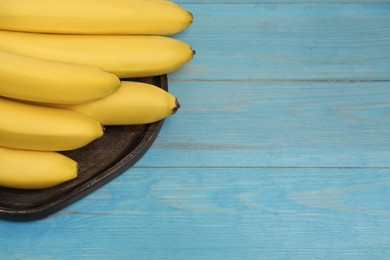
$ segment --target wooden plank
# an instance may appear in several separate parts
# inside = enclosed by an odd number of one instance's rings
[[[242,1],[234,0],[174,0],[173,2],[177,3],[181,5],[186,4],[206,4],[204,5],[213,4],[232,4],[237,5],[260,4],[268,4],[289,5],[293,4],[297,5],[308,4],[334,5],[355,4],[386,4],[390,3],[390,0],[339,0],[341,1],[333,0],[276,0],[240,0]]]
[[[390,90],[388,82],[218,82],[171,82],[170,91],[177,96],[182,105],[178,113],[167,119],[159,136],[154,144],[137,166],[141,167],[148,166],[177,167],[175,166],[196,167],[240,166],[264,167],[390,167]]]
[[[190,43],[197,52],[194,60],[182,69],[172,75],[172,79],[177,80],[300,80],[304,79],[317,80],[390,80],[389,72],[390,66],[390,5],[386,4],[366,5],[315,5],[311,4],[293,5],[272,5],[262,4],[252,5],[230,4],[185,4],[184,7],[193,12],[195,19],[194,23],[188,30],[174,36]]]
[[[43,221],[24,223],[0,222],[0,259],[162,259],[259,259],[374,259],[387,259],[390,251],[390,173],[388,169],[138,169],[133,168],[110,184],[79,202]]]

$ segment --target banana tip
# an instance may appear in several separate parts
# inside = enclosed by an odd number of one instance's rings
[[[106,130],[106,128],[104,124],[100,123],[100,125],[102,132],[102,134],[103,136]]]
[[[177,97],[175,100],[175,106],[172,111],[172,114],[175,114],[179,109],[181,107],[180,102],[179,104]]]
[[[188,23],[192,24],[194,19],[194,15],[189,11],[187,11],[190,17],[190,22]]]

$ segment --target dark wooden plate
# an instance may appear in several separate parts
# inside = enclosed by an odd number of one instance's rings
[[[75,179],[55,187],[46,189],[36,190],[24,190],[4,188],[0,188],[0,217],[4,219],[15,220],[31,220],[45,217],[65,207],[99,188],[121,174],[136,163],[150,147],[157,136],[164,120],[152,124],[131,126],[116,126],[106,127],[104,136],[99,139],[80,149],[64,152],[64,154],[75,160],[79,163],[79,176]],[[168,91],[167,75],[147,78],[130,79],[150,83],[160,87]]]

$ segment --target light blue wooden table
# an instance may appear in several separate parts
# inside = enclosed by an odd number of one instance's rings
[[[179,0],[180,4],[195,14],[195,22],[191,28],[175,37],[189,42],[197,52],[195,60],[170,76],[170,91],[180,99],[183,107],[179,113],[167,119],[157,140],[145,156],[132,168],[106,186],[46,219],[30,222],[16,222],[0,221],[0,259],[317,259],[390,259],[390,0],[331,0],[246,0]]]

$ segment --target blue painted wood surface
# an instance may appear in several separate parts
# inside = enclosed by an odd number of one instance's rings
[[[308,0],[303,1],[281,0],[216,1],[180,0],[180,4],[194,13],[195,21],[191,28],[175,37],[188,41],[198,51],[195,60],[170,76],[170,91],[181,99],[181,112],[167,119],[157,140],[145,156],[132,168],[104,187],[63,210],[45,219],[31,222],[0,221],[0,259],[389,259],[390,252],[390,1],[346,0],[342,1]]]
[[[282,4],[190,4],[182,5],[194,13],[195,21],[192,28],[177,36],[187,41],[197,50],[198,55],[192,64],[174,75],[173,80],[204,80],[208,81],[223,80],[335,80],[389,80],[390,56],[390,29],[389,22],[390,4],[310,4],[306,3],[290,5]]]

